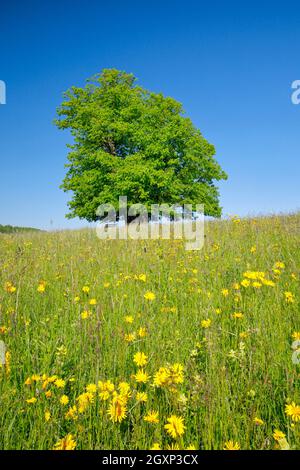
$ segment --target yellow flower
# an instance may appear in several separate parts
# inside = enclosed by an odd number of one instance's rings
[[[259,426],[264,425],[264,421],[260,418],[256,417],[254,417],[253,421],[256,426]]]
[[[224,297],[227,297],[229,294],[229,290],[227,289],[222,289],[221,292]]]
[[[205,319],[207,320],[202,320],[201,323],[202,328],[205,328],[206,329],[210,327],[211,323],[211,319]]]
[[[285,292],[284,293],[286,302],[289,303],[293,303],[295,302],[295,298],[293,293],[288,291],[287,291]]]
[[[146,282],[146,274],[140,274],[138,277],[139,280],[143,282]]]
[[[159,443],[154,443],[150,450],[161,450],[161,448]]]
[[[54,450],[74,450],[76,447],[76,442],[72,434],[67,434],[64,438],[60,439],[55,445],[53,449]]]
[[[240,450],[240,446],[238,442],[233,442],[232,440],[228,440],[230,441],[225,442],[223,449],[224,450]]]
[[[240,312],[236,312],[232,314],[232,318],[238,319],[242,319],[244,316],[244,314]]]
[[[82,291],[83,293],[87,294],[91,291],[90,290],[89,286],[86,286],[86,285],[82,287]]]
[[[91,312],[87,310],[84,310],[81,314],[81,318],[84,320],[90,317],[91,316]]]
[[[40,293],[44,293],[46,288],[46,282],[44,281],[40,281],[39,286],[38,284],[37,291]]]
[[[164,424],[164,428],[169,435],[173,438],[175,439],[183,435],[184,433],[185,428],[183,418],[175,415],[172,415],[171,417],[167,419],[168,424]]]
[[[277,429],[274,429],[273,436],[274,440],[278,441],[285,438],[286,436],[283,432]]]
[[[136,338],[136,333],[134,332],[126,334],[124,336],[125,341],[128,342],[133,342]]]
[[[128,315],[124,317],[125,322],[131,324],[133,323],[134,319],[135,318],[131,315]]]
[[[262,287],[262,283],[257,281],[253,281],[252,284],[253,287],[258,289],[258,288]]]
[[[300,421],[300,406],[295,404],[295,402],[293,402],[291,403],[286,405],[285,410],[285,414],[286,412],[287,416],[291,417],[292,421],[296,422]]]
[[[143,369],[139,369],[135,375],[134,376],[135,379],[137,383],[147,383],[150,378],[150,377]]]
[[[95,384],[88,384],[86,387],[86,391],[90,393],[96,393],[97,389],[97,385]]]
[[[63,405],[67,405],[69,403],[69,399],[67,395],[62,395],[60,399],[60,403]]]
[[[175,365],[165,367],[161,367],[158,371],[154,376],[153,385],[157,387],[167,387],[172,391],[176,391],[176,385],[183,383],[184,377],[183,370],[183,366],[178,363],[173,364]]]
[[[276,262],[274,266],[275,269],[285,269],[285,264],[282,262]]]
[[[241,281],[241,285],[246,288],[250,286],[250,281],[248,279],[244,279]]]
[[[147,291],[144,295],[144,297],[146,300],[153,301],[156,297],[154,293],[150,291]]]
[[[57,378],[54,383],[54,385],[58,388],[64,388],[65,386],[65,382],[66,384],[65,380]]]
[[[26,400],[27,403],[30,404],[35,404],[37,402],[37,398],[36,397],[32,397],[32,398]]]
[[[300,341],[300,331],[296,331],[292,333],[292,339],[298,341]]]
[[[112,400],[107,411],[109,415],[111,420],[114,422],[121,422],[126,418],[127,410],[126,404],[125,400],[121,397],[117,396],[115,396]]]
[[[101,381],[98,382],[99,392],[99,397],[103,400],[105,401],[109,399],[111,392],[112,394],[115,388],[114,384],[109,380],[105,382]]]
[[[145,337],[147,335],[147,331],[146,328],[142,327],[140,327],[138,331],[138,336],[141,338]]]
[[[49,421],[51,417],[51,413],[48,411],[46,411],[44,417],[45,415],[45,421],[48,422]]]
[[[142,367],[147,364],[148,357],[142,352],[137,352],[134,356],[133,360],[134,362],[137,366]]]
[[[93,403],[94,401],[94,394],[87,392],[85,392],[78,396],[77,400],[78,402],[78,411],[80,414],[85,412],[88,409],[89,405]]]
[[[131,396],[130,388],[130,384],[127,382],[123,382],[125,381],[121,382],[120,382],[118,386],[118,389],[120,393],[120,395],[123,399],[127,401],[130,396]]]
[[[197,450],[195,446],[194,445],[190,445],[185,449],[188,450]]]
[[[145,422],[156,424],[159,423],[159,413],[155,411],[149,411],[143,418]]]
[[[89,303],[92,307],[93,306],[97,304],[97,300],[95,298],[91,298],[93,299],[90,299]]]
[[[16,288],[11,282],[6,282],[4,286],[5,291],[9,293],[15,293],[17,289]]]
[[[136,399],[136,400],[140,402],[145,402],[143,403],[147,402],[148,398],[148,396],[146,392],[137,392]]]
[[[77,408],[75,404],[74,406],[70,407],[68,411],[67,411],[65,415],[65,419],[69,420],[70,419],[76,420],[78,418],[77,413]]]
[[[52,394],[51,390],[49,390],[45,392],[45,394],[46,398],[50,398],[52,395]]]

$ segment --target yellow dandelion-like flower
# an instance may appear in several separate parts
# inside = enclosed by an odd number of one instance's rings
[[[86,294],[87,294],[91,291],[90,290],[89,286],[86,285],[82,287],[82,292]]]
[[[144,298],[147,300],[151,301],[155,300],[156,296],[155,293],[151,292],[152,291],[148,291],[144,294]]]
[[[74,420],[78,419],[77,411],[77,406],[75,405],[71,407],[70,407],[68,411],[67,411],[65,415],[65,419],[70,420]]]
[[[285,412],[287,416],[291,417],[292,421],[296,422],[300,421],[300,406],[295,404],[295,402],[293,402],[291,403],[286,405],[285,408]]]
[[[97,305],[97,300],[94,298],[92,298],[91,300],[90,298],[89,305],[93,306]]]
[[[126,417],[127,413],[127,410],[126,403],[122,397],[116,396],[112,399],[112,400],[107,411],[109,415],[111,420],[116,423],[117,422],[121,423]]]
[[[115,387],[113,383],[109,380],[107,381],[99,381],[98,383],[99,393],[99,397],[104,401],[108,400],[110,396],[113,392],[115,389]]]
[[[260,418],[258,417],[254,417],[253,422],[256,426],[260,426],[264,425],[264,421]]]
[[[60,398],[60,403],[65,406],[66,405],[69,403],[69,399],[67,395],[62,395]]]
[[[231,440],[230,440],[226,442],[225,443],[223,449],[224,450],[240,450],[240,446],[238,442],[235,442]]]
[[[72,434],[67,434],[64,438],[60,439],[55,445],[53,449],[54,450],[74,450],[76,447],[76,442]]]
[[[146,392],[137,392],[136,396],[136,400],[139,402],[143,402],[143,403],[147,402],[148,398],[148,396]]]
[[[134,322],[134,317],[132,315],[128,315],[124,317],[125,322],[131,324]]]
[[[147,337],[147,329],[143,327],[140,327],[138,331],[138,336],[141,338],[145,337],[146,335]]]
[[[64,388],[66,383],[65,380],[58,378],[57,378],[54,383],[54,385],[58,388]]]
[[[229,294],[229,290],[224,288],[224,289],[221,290],[221,294],[225,297],[227,297]]]
[[[150,450],[161,450],[161,447],[159,443],[154,443],[151,448]]]
[[[300,331],[296,331],[292,333],[292,339],[296,341],[300,341]]]
[[[275,429],[274,428],[273,435],[274,440],[279,441],[282,439],[285,439],[286,435],[281,430]]]
[[[84,310],[81,314],[81,318],[84,320],[90,317],[92,314],[89,310]]]
[[[262,287],[262,283],[258,281],[253,281],[252,284],[253,287],[258,289],[259,288],[260,288]]]
[[[37,402],[37,398],[36,397],[32,397],[32,398],[26,400],[26,403],[31,404],[35,404]]]
[[[78,411],[80,414],[85,412],[88,409],[89,405],[93,403],[94,401],[94,394],[87,392],[85,392],[78,396],[77,400],[78,402]]]
[[[210,327],[212,322],[211,319],[204,319],[206,320],[202,320],[201,323],[202,328],[206,329]]]
[[[51,413],[48,411],[46,411],[44,415],[46,423],[47,422],[51,419]]]
[[[142,367],[146,365],[148,361],[148,357],[142,352],[137,352],[134,356],[133,360],[136,365],[140,367]]]
[[[89,384],[86,387],[86,391],[90,393],[96,393],[97,391],[97,385],[93,383]]]
[[[184,434],[185,429],[184,422],[183,418],[175,415],[171,415],[167,420],[168,423],[164,425],[164,428],[169,435],[173,438],[176,439]]]
[[[143,369],[139,369],[135,375],[134,376],[135,379],[137,383],[147,383],[149,381],[150,377],[147,372],[146,373]]]
[[[11,282],[6,282],[4,286],[4,288],[7,293],[11,293],[11,294],[15,293],[17,289],[16,288]]]
[[[133,342],[136,338],[136,333],[134,332],[126,334],[124,336],[125,341],[131,343],[129,342]]]
[[[248,279],[243,279],[241,282],[241,286],[245,287],[245,288],[249,287],[251,283],[250,282]]]
[[[287,303],[293,303],[295,302],[295,298],[293,293],[288,291],[287,291],[285,292],[284,293],[285,299]]]
[[[244,314],[240,312],[236,312],[232,314],[232,318],[237,319],[242,319],[244,316]]]
[[[37,291],[40,293],[44,293],[46,289],[46,282],[44,281],[40,281],[39,286],[38,284]]]
[[[155,424],[159,423],[159,413],[155,411],[150,411],[143,417],[144,421],[150,423]]]

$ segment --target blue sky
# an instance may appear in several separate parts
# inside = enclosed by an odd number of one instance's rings
[[[0,223],[51,228],[76,227],[87,224],[74,219],[68,222],[65,218],[69,196],[58,188],[64,176],[69,135],[57,130],[53,124],[56,108],[61,102],[62,92],[72,85],[84,85],[85,79],[105,68],[113,67],[133,73],[145,88],[171,96],[183,103],[186,113],[209,141],[216,146],[216,157],[230,178],[220,185],[221,199],[224,214],[238,214],[242,215],[299,210],[299,183],[300,169],[299,146],[300,107],[291,103],[291,83],[300,77],[299,59],[300,13],[297,2],[216,2],[189,0],[113,1],[29,1],[11,1],[1,5],[0,18],[0,79],[7,83],[7,105],[0,105]]]

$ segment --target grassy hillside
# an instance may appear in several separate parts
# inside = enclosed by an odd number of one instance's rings
[[[22,234],[17,237],[6,235],[0,238],[0,337],[7,347],[6,362],[0,370],[0,448],[51,449],[55,446],[80,449],[126,449],[175,448],[218,449],[235,447],[245,449],[300,448],[300,366],[292,360],[292,342],[300,340],[299,289],[300,261],[300,214],[289,216],[207,223],[205,247],[201,252],[185,251],[182,241],[100,241],[94,231]]]
[[[29,227],[22,227],[7,225],[1,225],[0,223],[0,233],[13,233],[26,232],[39,231],[38,229]]]

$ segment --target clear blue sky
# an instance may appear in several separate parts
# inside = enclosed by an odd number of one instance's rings
[[[291,103],[291,82],[300,78],[299,56],[300,34],[300,12],[298,2],[276,2],[252,1],[246,2],[181,0],[121,1],[13,1],[0,3],[0,80],[5,80],[7,87],[7,105],[0,105],[0,223],[50,228],[53,220],[52,228],[75,227],[83,224],[76,219],[69,221],[64,218],[69,196],[59,189],[65,170],[68,135],[56,129],[52,122],[63,91],[72,85],[84,85],[85,79],[104,68],[112,67],[134,73],[143,87],[171,96],[183,103],[185,110],[207,139],[215,145],[217,159],[229,175],[228,181],[221,184],[221,203],[225,213],[252,214],[300,209],[299,196],[300,159],[299,154],[300,107]]]

